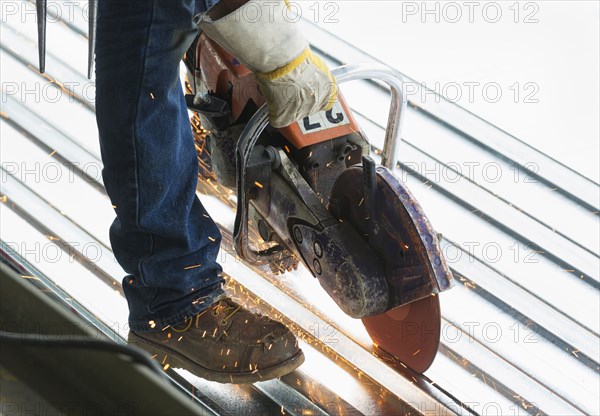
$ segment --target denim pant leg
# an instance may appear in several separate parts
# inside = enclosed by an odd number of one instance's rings
[[[159,330],[168,325],[177,324],[207,307],[224,294],[222,288],[221,267],[216,261],[221,239],[220,232],[196,196],[198,166],[194,143],[179,76],[179,62],[197,32],[192,20],[194,13],[203,10],[192,0],[99,0],[96,56],[97,118],[104,166],[103,179],[117,216],[110,230],[110,241],[117,260],[129,275],[122,281],[130,312],[129,319],[130,328],[137,331]]]

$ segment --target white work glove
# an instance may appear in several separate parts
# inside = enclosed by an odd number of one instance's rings
[[[292,22],[288,16],[284,0],[250,0],[236,10],[216,20],[211,19],[213,9],[219,7],[219,3],[207,12],[196,16],[195,21],[203,32],[233,55],[253,72],[261,92],[267,100],[271,125],[278,128],[287,126],[309,115],[331,108],[337,98],[337,86],[325,63],[311,51],[308,43],[300,33],[296,23]]]

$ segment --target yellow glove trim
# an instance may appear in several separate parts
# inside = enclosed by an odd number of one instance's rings
[[[297,67],[308,57],[310,53],[310,49],[306,48],[303,52],[286,65],[282,67],[269,72],[263,73],[256,73],[256,77],[263,81],[272,81],[279,78],[283,77],[289,73]]]
[[[311,51],[310,50],[308,56],[310,61],[319,69],[323,72],[327,74],[332,84],[332,93],[324,110],[327,111],[331,109],[337,100],[338,90],[337,85],[335,79],[329,70],[327,66],[323,60]]]
[[[328,101],[325,111],[331,109],[337,100],[338,91],[336,81],[323,60],[312,52],[310,48],[306,48],[302,53],[295,58],[289,63],[282,67],[266,73],[256,73],[257,78],[262,81],[271,81],[279,78],[285,76],[301,64],[307,58],[320,70],[324,73],[326,73],[331,81],[333,87],[333,91]]]

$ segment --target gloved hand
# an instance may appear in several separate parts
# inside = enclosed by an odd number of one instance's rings
[[[228,0],[222,0],[207,12],[196,16],[195,20],[202,31],[233,55],[254,72],[260,90],[267,100],[271,125],[275,127],[284,127],[309,115],[332,107],[337,98],[337,85],[325,63],[311,51],[308,43],[300,33],[296,24],[287,17],[284,0],[271,1],[261,0],[236,0],[232,3]],[[232,12],[232,5],[237,2],[244,4]]]

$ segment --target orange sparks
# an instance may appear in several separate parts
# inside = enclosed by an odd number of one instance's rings
[[[163,369],[164,371],[169,370],[167,369],[171,366],[167,363],[168,364],[164,365]]]
[[[419,349],[412,354],[414,356],[415,356],[420,353],[421,350]]]
[[[156,326],[156,324],[154,320],[150,320],[149,322],[149,326],[152,328],[155,328]]]
[[[184,267],[184,270],[188,270],[200,267],[203,265],[200,264],[195,264],[197,265],[193,265]]]
[[[262,189],[263,188],[265,187],[260,183],[256,181],[253,183],[258,187]]]
[[[284,149],[287,153],[290,153],[290,150],[288,146],[286,145],[285,144]]]
[[[217,241],[216,240],[215,238],[209,236],[208,239],[213,242]]]
[[[151,92],[150,95],[151,99],[154,100],[155,98],[154,94]]]

